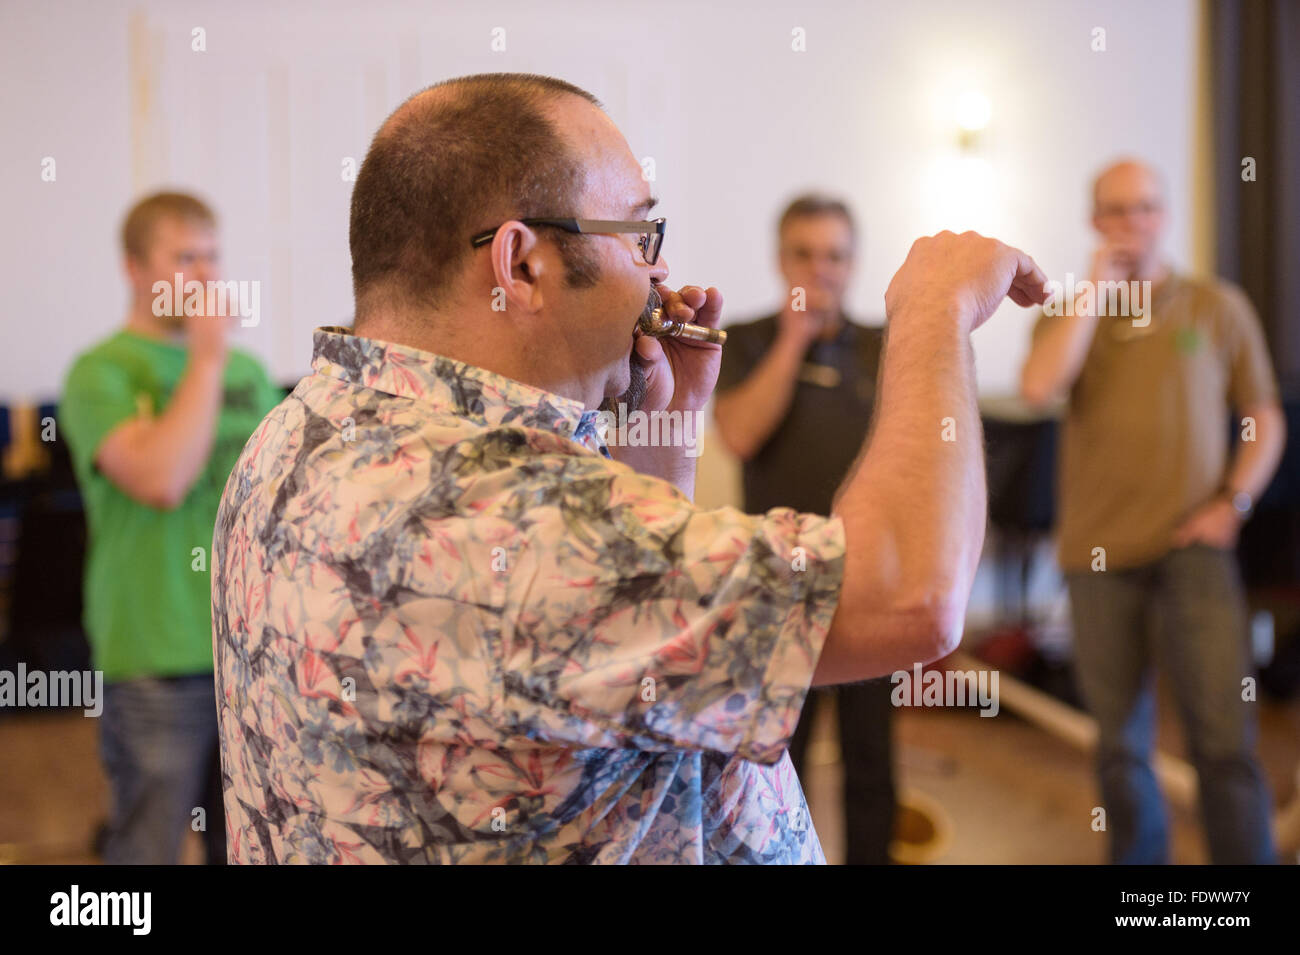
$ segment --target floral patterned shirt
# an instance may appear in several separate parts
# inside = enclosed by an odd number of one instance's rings
[[[445,357],[324,327],[314,334],[313,370],[251,436],[227,483],[213,539],[213,634],[229,860],[238,863],[743,863],[825,863],[787,748],[838,600],[846,545],[841,521],[779,508],[757,517],[732,508],[702,509],[672,485],[605,456],[592,412],[580,403]]]

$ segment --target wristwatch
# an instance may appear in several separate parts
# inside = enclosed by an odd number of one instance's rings
[[[1224,488],[1223,493],[1243,522],[1248,520],[1253,512],[1254,506],[1253,499],[1249,493],[1243,490],[1235,490],[1229,486]]]

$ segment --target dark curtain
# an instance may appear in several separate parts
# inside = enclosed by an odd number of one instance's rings
[[[1212,0],[1208,6],[1214,98],[1215,180],[1217,224],[1217,273],[1243,287],[1258,310],[1266,332],[1284,398],[1300,399],[1300,3],[1295,0]],[[1255,159],[1255,181],[1243,181],[1243,161],[1247,156]]]

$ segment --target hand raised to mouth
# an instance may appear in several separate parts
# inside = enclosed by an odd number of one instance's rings
[[[639,318],[637,328],[641,333],[657,338],[677,338],[721,345],[726,343],[727,332],[713,327],[692,323],[682,318],[675,318],[670,315],[666,303],[655,308],[648,304],[646,309]],[[678,316],[695,311],[684,304],[677,311]],[[657,297],[656,286],[652,286],[652,301]]]
[[[646,392],[642,406],[644,410],[670,410],[699,411],[712,394],[720,366],[721,345],[679,337],[655,338],[639,322],[641,334],[635,336],[632,361],[641,365],[646,383]],[[721,293],[714,287],[683,286],[678,292],[658,284],[653,289],[662,301],[661,316],[677,323],[693,323],[707,330],[716,329],[720,320],[723,301]]]

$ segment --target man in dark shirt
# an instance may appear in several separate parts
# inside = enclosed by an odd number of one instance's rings
[[[875,392],[883,331],[849,322],[841,307],[853,266],[854,225],[845,203],[817,196],[803,196],[788,205],[779,222],[779,264],[790,291],[782,312],[730,328],[716,390],[715,417],[722,442],[743,461],[744,510],[760,514],[776,506],[829,515],[833,496],[866,436]],[[813,700],[833,695],[837,701],[845,775],[846,861],[851,864],[887,864],[894,809],[890,724],[890,682],[878,680],[813,691]],[[790,746],[792,760],[801,773],[816,702],[804,709]]]

